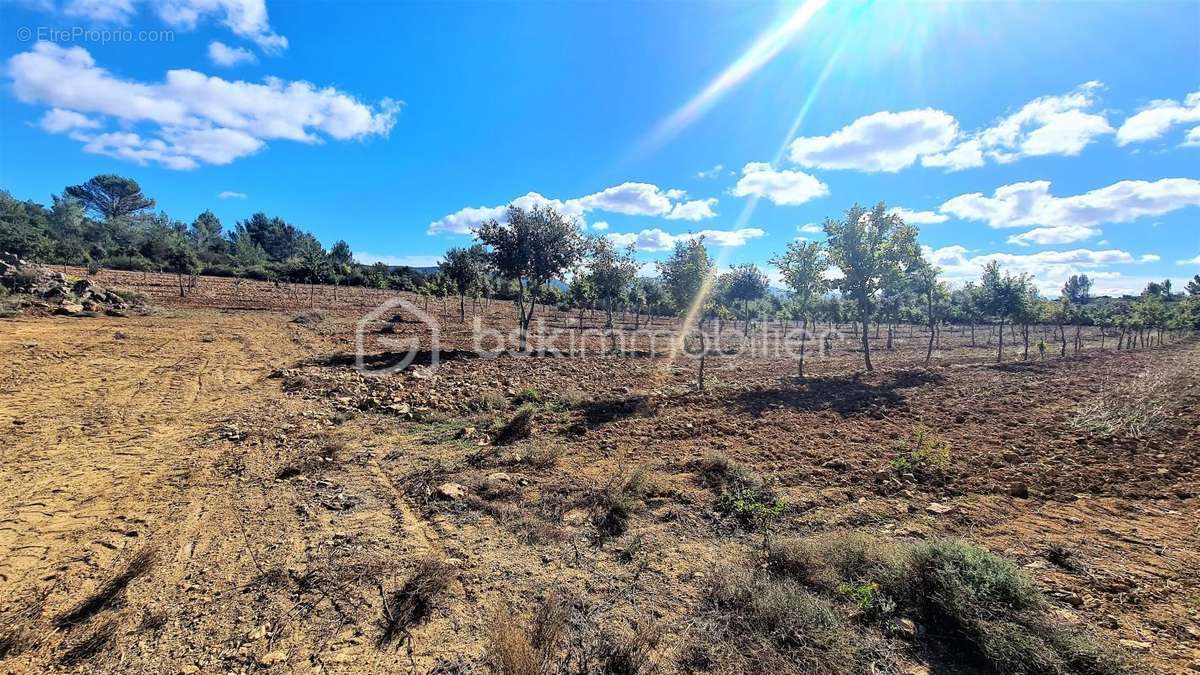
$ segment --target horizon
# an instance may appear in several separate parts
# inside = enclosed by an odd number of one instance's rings
[[[106,172],[131,177],[172,217],[188,222],[210,208],[228,229],[257,211],[282,218],[330,245],[344,238],[362,262],[431,267],[447,248],[470,242],[469,229],[511,204],[547,203],[580,220],[587,232],[637,246],[639,263],[654,263],[688,234],[706,234],[723,266],[755,262],[780,283],[767,259],[796,237],[820,239],[819,224],[856,203],[884,201],[921,229],[920,243],[951,283],[976,279],[988,259],[1036,277],[1040,292],[1052,298],[1070,274],[1088,274],[1098,295],[1136,295],[1148,282],[1169,279],[1179,288],[1200,268],[1200,180],[1194,178],[1200,147],[1200,84],[1197,80],[1200,6],[1189,2],[1134,4],[800,3],[667,5],[245,4],[253,10],[235,14],[198,3],[68,2],[0,3],[10,29],[4,35],[0,189],[43,204],[65,187]]]

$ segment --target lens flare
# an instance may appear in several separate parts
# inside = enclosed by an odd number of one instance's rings
[[[751,46],[702,90],[655,127],[640,145],[640,154],[651,151],[665,143],[696,120],[709,108],[731,89],[771,60],[805,27],[816,13],[828,4],[828,0],[807,0],[781,24],[759,36]]]

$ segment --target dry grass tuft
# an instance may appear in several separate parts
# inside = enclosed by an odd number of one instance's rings
[[[532,433],[534,406],[526,404],[521,406],[513,416],[497,433],[493,441],[495,445],[500,446],[508,445],[530,437]]]
[[[110,620],[101,624],[86,637],[69,647],[62,655],[59,660],[60,664],[69,667],[77,665],[89,660],[107,648],[114,640],[117,630],[116,622]]]
[[[413,572],[402,586],[384,598],[384,614],[383,631],[377,642],[378,649],[385,647],[398,637],[403,636],[402,643],[411,641],[409,629],[422,623],[427,620],[437,599],[445,592],[456,573],[455,568],[442,560],[434,558],[424,558],[419,560]]]
[[[499,604],[494,611],[487,640],[487,659],[500,675],[548,675],[557,672],[559,652],[564,646],[567,635],[569,614],[567,605],[558,594],[551,594],[535,608],[530,616],[522,618],[509,603]]]
[[[86,622],[96,614],[118,603],[129,583],[149,571],[156,559],[156,552],[147,546],[133,556],[121,571],[102,585],[90,595],[71,609],[54,619],[53,624],[59,628],[66,628]]]
[[[1102,386],[1098,394],[1077,406],[1067,424],[1075,430],[1088,432],[1102,437],[1139,439],[1156,430],[1178,408],[1191,379],[1188,375],[1166,371],[1153,372],[1147,371],[1134,377],[1124,378],[1119,382],[1109,381]]]

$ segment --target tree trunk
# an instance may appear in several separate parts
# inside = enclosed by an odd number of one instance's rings
[[[804,370],[805,352],[807,332],[807,317],[805,317],[802,325],[801,336],[801,343],[798,366],[798,379],[804,379]]]
[[[934,347],[936,332],[936,320],[933,313],[932,293],[928,297],[927,308],[929,319],[929,330],[930,332],[926,358],[925,359],[925,367],[929,367],[931,360]]]
[[[999,334],[997,357],[996,362],[999,363],[1002,361],[1003,351],[1003,333],[1004,321],[1002,317],[998,326],[998,336]]]
[[[183,276],[181,272],[177,275],[178,279],[179,289],[179,295],[182,299],[185,295],[183,280]]]
[[[869,318],[866,311],[860,305],[860,311],[862,311],[862,325],[861,342],[863,349],[864,361],[866,372],[872,372],[873,368],[870,356],[868,333],[869,327]]]

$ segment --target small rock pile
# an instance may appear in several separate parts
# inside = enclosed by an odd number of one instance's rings
[[[33,296],[19,302],[20,306],[27,309],[44,311],[59,315],[72,316],[92,316],[102,313],[112,316],[127,316],[127,311],[144,309],[141,299],[132,293],[122,293],[112,289],[106,289],[89,277],[72,282],[63,272],[54,272],[36,264],[25,261],[10,253],[0,253],[0,285],[12,293]]]

